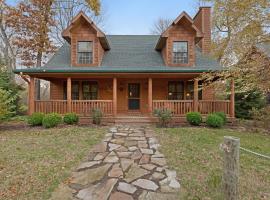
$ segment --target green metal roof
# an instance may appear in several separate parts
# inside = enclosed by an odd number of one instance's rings
[[[111,48],[110,50],[105,52],[101,66],[77,67],[71,65],[70,52],[70,46],[67,42],[60,48],[46,65],[40,68],[16,69],[15,72],[37,73],[115,73],[113,72],[122,73],[191,73],[212,71],[221,70],[221,67],[216,60],[206,55],[202,54],[199,48],[196,48],[196,61],[194,66],[186,67],[170,67],[165,65],[161,53],[155,50],[155,46],[160,36],[152,35],[108,35],[107,38],[110,44]]]

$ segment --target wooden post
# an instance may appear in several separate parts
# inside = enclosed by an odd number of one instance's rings
[[[224,150],[224,166],[223,179],[224,195],[224,199],[227,200],[237,200],[238,198],[238,186],[239,166],[239,156],[240,140],[241,139],[228,136],[224,136],[224,143],[222,146]]]
[[[194,108],[194,112],[198,112],[198,79],[195,79],[194,82],[194,96],[193,100]]]
[[[71,104],[72,98],[71,92],[72,88],[72,83],[70,82],[72,82],[70,77],[68,77],[67,80],[67,112],[72,112]]]
[[[235,90],[234,85],[234,81],[232,78],[230,86],[231,91],[230,100],[230,114],[233,119],[235,116]]]
[[[152,115],[152,99],[153,101],[152,94],[152,78],[148,78],[148,104],[149,114]]]
[[[35,79],[34,77],[30,77],[29,89],[28,94],[28,114],[30,115],[34,113],[35,111]]]
[[[113,113],[115,117],[117,114],[117,79],[115,76],[113,79]]]

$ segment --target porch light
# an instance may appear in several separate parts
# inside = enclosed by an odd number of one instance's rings
[[[170,96],[173,94],[170,92],[169,95]]]
[[[21,77],[23,74],[23,72],[20,72]]]
[[[186,96],[189,97],[190,95],[190,93],[187,93]]]

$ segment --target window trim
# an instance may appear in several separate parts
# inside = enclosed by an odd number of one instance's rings
[[[173,40],[172,51],[172,63],[175,65],[183,65],[181,64],[185,65],[188,65],[189,63],[189,42],[186,40],[175,40],[174,42]],[[186,63],[182,62],[177,63],[175,62],[174,61],[174,53],[180,53],[178,52],[174,52],[174,43],[178,43],[176,42],[185,42],[187,45],[187,52],[179,52],[182,53],[187,53],[187,61]]]
[[[84,65],[93,64],[94,60],[94,41],[90,40],[79,40],[77,41],[76,52],[76,63],[80,65]],[[79,43],[82,42],[88,42],[92,43],[92,48],[90,52],[79,52]],[[91,53],[92,55],[91,62],[87,63],[80,63],[79,60],[79,53]]]

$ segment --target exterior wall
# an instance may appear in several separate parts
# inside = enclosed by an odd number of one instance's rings
[[[101,62],[103,57],[104,51],[100,43],[98,37],[97,39],[97,34],[95,30],[89,26],[90,25],[85,22],[81,22],[71,30],[71,64],[74,66],[96,66],[100,65]],[[91,64],[77,64],[77,42],[80,41],[92,41],[93,43],[93,63]]]
[[[201,7],[200,9],[194,18],[194,23],[198,28],[204,35],[203,39],[197,44],[202,48],[202,52],[205,53],[210,53],[211,49],[211,8],[209,7]]]
[[[52,80],[54,81],[50,81],[50,99],[53,100],[62,100],[63,98],[63,81],[61,80]]]
[[[165,46],[162,50],[162,55],[165,63],[169,66],[193,66],[195,63],[195,32],[187,22],[182,22],[182,20],[181,20],[178,25],[173,26],[169,31],[167,41]],[[186,64],[173,64],[172,60],[173,48],[173,42],[176,41],[187,41],[188,43],[188,63]]]

